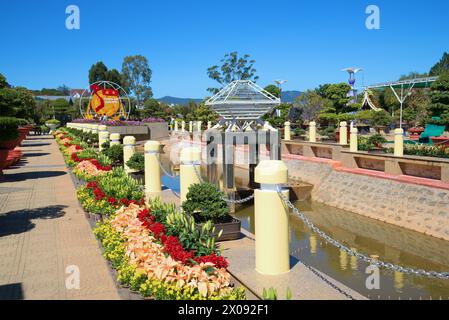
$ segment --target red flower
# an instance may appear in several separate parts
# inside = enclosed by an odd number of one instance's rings
[[[113,205],[117,205],[118,203],[116,199],[112,197],[108,197],[108,202]]]
[[[81,146],[80,145],[76,145],[75,148],[77,150],[82,150]]]
[[[98,185],[96,181],[92,181],[88,183],[86,187],[88,188],[86,189],[91,189],[98,188]]]
[[[77,155],[77,153],[72,153],[71,156],[72,161],[76,162],[80,162],[81,161]]]
[[[226,259],[221,256],[216,256],[216,254],[214,253],[212,254],[207,256],[203,256],[195,258],[195,261],[198,263],[205,263],[210,262],[214,264],[217,268],[227,268],[229,264],[228,263]]]

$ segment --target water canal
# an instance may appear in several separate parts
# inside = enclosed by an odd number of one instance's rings
[[[438,271],[449,271],[449,242],[412,231],[308,200],[294,202],[296,206],[315,224],[322,230],[345,245],[362,253],[377,256],[383,261],[407,267]],[[371,299],[390,299],[394,300],[415,299],[449,299],[449,281],[409,275],[397,272],[380,269],[380,288],[369,290],[366,286],[366,280],[369,275],[365,272],[368,265],[331,245],[309,231],[300,219],[292,214],[290,218],[290,254],[305,264],[312,267],[333,278]],[[236,206],[235,216],[241,220],[244,229],[254,234],[254,208],[252,204]],[[179,193],[179,177],[173,178],[162,176],[163,185]],[[241,180],[237,179],[238,173],[236,173],[236,182],[242,184]]]

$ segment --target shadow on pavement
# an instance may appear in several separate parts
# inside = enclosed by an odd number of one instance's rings
[[[8,171],[4,171],[4,173],[0,178],[0,183],[5,182],[15,182],[33,179],[49,178],[54,177],[62,176],[67,174],[67,172],[63,171],[35,171],[16,173],[8,174]]]
[[[14,284],[10,284],[0,285],[0,300],[22,300],[24,299],[22,287],[21,283],[12,283]]]
[[[68,207],[64,205],[55,205],[51,206],[32,209],[25,209],[12,211],[0,214],[0,237],[23,233],[28,231],[34,228],[35,224],[30,220],[37,219],[53,219],[58,218],[64,216],[65,212],[64,209]]]
[[[30,153],[26,153],[26,151],[23,155],[23,157],[36,157],[48,155],[51,153],[38,152]]]

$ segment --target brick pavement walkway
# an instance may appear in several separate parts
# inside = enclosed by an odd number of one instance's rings
[[[22,149],[24,156],[21,162],[15,168],[4,170],[4,175],[0,177],[0,299],[119,299],[118,291],[83,211],[76,198],[75,189],[61,154],[54,139],[50,136],[30,136],[24,143]],[[73,269],[68,266],[76,266],[80,272],[80,289],[67,289],[66,283],[68,278],[73,279]],[[77,281],[67,281],[74,285]]]

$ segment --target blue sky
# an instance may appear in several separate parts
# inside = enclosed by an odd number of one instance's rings
[[[4,74],[11,84],[35,89],[56,87],[64,83],[73,88],[83,88],[88,85],[87,74],[90,66],[101,59],[109,68],[121,69],[122,58],[127,55],[141,54],[147,57],[153,72],[152,87],[156,98],[166,95],[201,98],[207,94],[206,89],[215,85],[205,74],[208,67],[218,63],[225,53],[233,51],[250,54],[256,61],[260,86],[272,83],[274,79],[288,79],[283,90],[304,90],[325,83],[346,81],[346,75],[339,70],[348,66],[362,66],[366,72],[359,77],[359,86],[363,77],[366,84],[393,80],[410,71],[426,72],[449,48],[449,0],[414,1],[410,0],[332,0],[259,1],[245,0],[140,1],[20,0],[10,1],[0,0],[0,73]],[[380,7],[381,30],[365,29],[365,9],[370,3]],[[69,31],[65,28],[66,8],[70,3],[80,7],[81,29]]]

